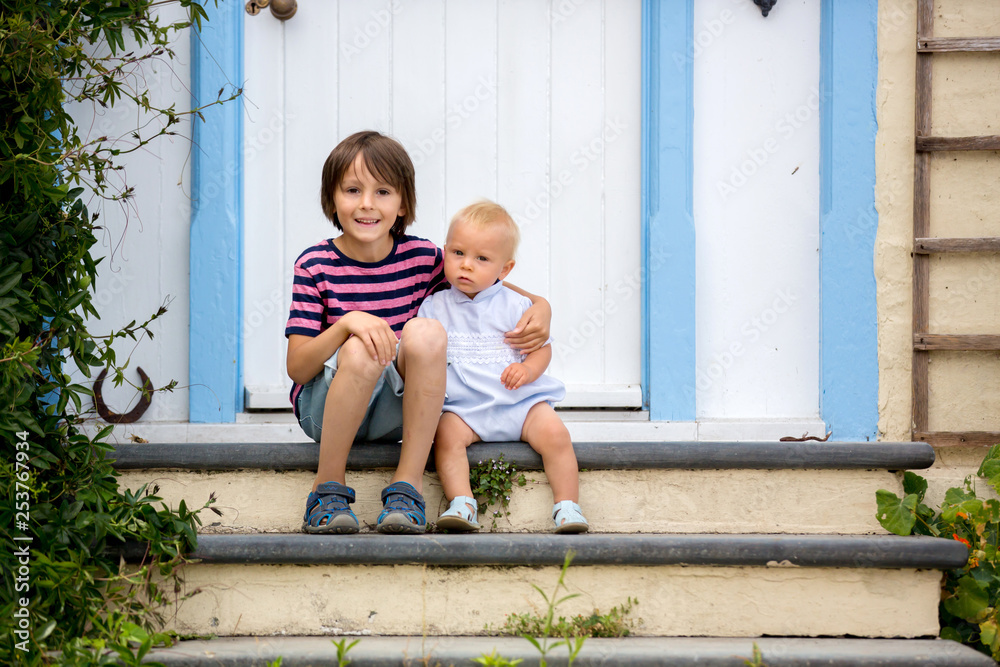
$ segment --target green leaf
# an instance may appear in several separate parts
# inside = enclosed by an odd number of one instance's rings
[[[992,446],[985,457],[977,472],[979,476],[985,478],[988,484],[996,491],[1000,494],[1000,444]]]
[[[903,488],[905,494],[915,494],[918,498],[918,502],[922,502],[928,487],[927,481],[920,476],[910,471],[904,471]]]
[[[45,624],[38,632],[35,637],[35,640],[40,643],[52,634],[56,627],[57,622],[56,619],[52,619]]]
[[[988,594],[981,584],[970,576],[966,575],[960,578],[953,597],[944,600],[943,604],[946,610],[957,617],[962,618],[970,622],[977,622],[980,614],[988,607]]]
[[[876,493],[877,511],[876,517],[881,526],[892,533],[899,535],[910,535],[916,522],[916,507],[918,503],[917,495],[912,494],[905,496],[902,500],[894,493],[880,488]]]
[[[960,633],[955,628],[948,626],[941,628],[940,635],[941,639],[950,640],[959,642],[963,642],[963,639]]]
[[[0,295],[6,294],[10,290],[19,283],[22,277],[22,273],[16,273],[0,282]]]
[[[980,638],[983,644],[991,646],[998,640],[998,630],[1000,630],[995,619],[992,619],[979,624],[981,637]]]

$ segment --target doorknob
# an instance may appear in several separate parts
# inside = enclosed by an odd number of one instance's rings
[[[266,7],[270,7],[271,12],[274,17],[282,21],[286,21],[294,16],[297,10],[297,0],[249,0],[246,4],[246,12],[252,16],[259,14],[262,9]]]

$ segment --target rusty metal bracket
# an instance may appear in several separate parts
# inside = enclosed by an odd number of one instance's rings
[[[137,371],[142,381],[142,389],[139,403],[131,410],[124,414],[118,414],[109,409],[104,401],[102,393],[102,386],[107,374],[107,369],[102,370],[93,385],[94,403],[96,409],[101,418],[107,422],[120,424],[136,422],[150,406],[153,388],[150,379],[141,367],[137,367]]]

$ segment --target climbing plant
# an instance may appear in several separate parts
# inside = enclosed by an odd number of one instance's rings
[[[89,332],[87,322],[98,317],[93,290],[100,260],[91,254],[99,227],[96,202],[124,202],[134,196],[121,160],[159,137],[174,134],[184,115],[198,112],[155,107],[135,71],[149,62],[174,58],[170,43],[179,29],[200,28],[207,12],[198,0],[175,0],[185,9],[183,21],[160,19],[157,0],[0,0],[0,443],[0,536],[3,542],[0,561],[0,664],[45,664],[138,663],[145,651],[165,637],[157,634],[157,607],[177,595],[177,569],[196,542],[197,509],[166,507],[150,488],[133,493],[121,488],[107,455],[109,427],[92,436],[83,427],[91,391],[70,377],[76,367],[88,378],[95,369],[110,368],[119,383],[128,360],[116,359],[112,342],[151,334],[148,324],[165,311],[142,315],[124,328],[97,337]],[[94,136],[78,127],[71,111],[85,103],[108,109],[119,103],[133,106],[143,123],[122,137]],[[140,564],[123,567],[117,553],[126,541],[147,545]],[[219,101],[239,93],[220,91]]]
[[[899,535],[930,535],[958,541],[969,549],[969,558],[963,567],[945,571],[939,610],[941,637],[967,644],[1000,662],[1000,500],[977,494],[975,478],[969,475],[962,486],[947,489],[937,512],[923,503],[929,485],[923,477],[908,471],[904,473],[902,498],[890,491],[881,489],[876,492],[878,522],[886,529]],[[1000,493],[1000,443],[988,450],[976,474],[994,493]]]

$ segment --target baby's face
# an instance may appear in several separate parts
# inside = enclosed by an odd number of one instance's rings
[[[507,275],[514,264],[507,241],[501,230],[495,228],[481,229],[460,221],[452,227],[444,247],[444,272],[449,283],[472,298]]]

